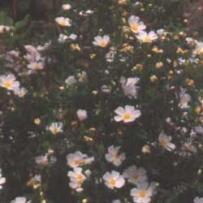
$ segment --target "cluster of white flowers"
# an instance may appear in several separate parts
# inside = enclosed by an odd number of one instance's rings
[[[25,56],[24,57],[28,63],[27,67],[29,71],[27,72],[29,73],[33,73],[37,71],[39,71],[43,69],[44,69],[44,65],[45,61],[44,57],[42,57],[40,52],[38,51],[41,50],[42,50],[47,46],[43,47],[37,47],[37,48],[31,45],[25,45],[26,52],[27,52]]]
[[[144,23],[141,21],[139,17],[133,15],[128,18],[128,23],[130,27],[130,30],[134,33],[135,33],[138,40],[142,43],[151,43],[156,40],[158,39],[158,35],[153,31],[151,31],[148,33],[145,31],[146,27]]]
[[[67,174],[70,179],[69,186],[77,192],[82,192],[83,190],[82,186],[84,182],[90,174],[91,172],[88,170],[87,169],[84,173],[82,167],[88,164],[90,164],[94,161],[94,157],[88,157],[88,155],[80,152],[81,151],[76,151],[75,153],[71,153],[67,155],[66,160],[67,158],[67,165],[72,168],[74,169],[70,171],[69,170],[68,174]]]
[[[20,86],[20,82],[16,80],[16,78],[14,74],[8,73],[10,74],[0,75],[0,87],[1,87],[13,92],[16,95],[20,97],[23,97],[27,92],[27,90],[23,87]]]

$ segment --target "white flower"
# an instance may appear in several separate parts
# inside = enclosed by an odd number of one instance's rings
[[[69,185],[70,187],[78,192],[82,192],[83,190],[82,185],[86,179],[86,177],[82,172],[82,168],[73,168],[73,171],[69,171],[68,174],[69,179],[70,177],[70,181]]]
[[[69,4],[63,4],[62,7],[63,10],[67,10],[66,11],[71,9],[71,5]]]
[[[35,157],[35,160],[36,164],[43,166],[49,165],[48,164],[48,155],[46,154],[44,155],[42,155]]]
[[[0,87],[2,87],[8,90],[15,91],[17,91],[19,88],[20,84],[16,79],[16,77],[12,74],[8,74],[6,75],[1,75],[0,78]]]
[[[51,41],[47,41],[49,42],[45,42],[43,45],[39,45],[36,47],[37,51],[43,51],[50,47],[51,43]]]
[[[195,197],[193,201],[195,201],[192,203],[203,203],[203,196],[202,198],[198,197]]]
[[[73,33],[69,35],[68,38],[72,40],[76,40],[78,36],[75,34]]]
[[[44,69],[44,63],[40,62],[30,62],[32,63],[28,64],[27,68],[28,66],[28,70],[29,69],[33,71],[36,71]]]
[[[83,109],[78,109],[76,113],[79,120],[82,121],[86,120],[88,116],[87,113],[87,111]]]
[[[0,25],[0,34],[7,32],[11,30],[11,27],[4,25]]]
[[[149,184],[145,182],[141,184],[140,184],[135,188],[131,189],[130,194],[132,197],[134,202],[137,203],[147,203],[151,202],[151,199],[153,195],[155,192],[155,185],[153,183],[149,185]]]
[[[110,37],[107,35],[103,35],[105,36],[98,36],[94,37],[94,38],[93,44],[96,46],[102,47],[103,48],[107,47],[110,42]]]
[[[6,178],[4,177],[2,177],[2,170],[0,168],[0,189],[2,189],[4,184],[6,183]]]
[[[203,135],[203,126],[195,126],[194,129],[195,132],[199,134]]]
[[[15,199],[10,202],[11,203],[30,203],[30,201],[26,201],[28,200],[24,197],[16,197]]]
[[[141,116],[141,114],[140,110],[135,109],[135,107],[127,105],[123,108],[124,107],[118,107],[114,112],[118,115],[114,116],[114,120],[117,122],[123,121],[121,122],[127,123],[135,121],[137,118]]]
[[[153,31],[148,32],[150,33],[145,32],[141,32],[136,36],[138,40],[142,43],[151,43],[157,39],[158,39],[158,38],[157,34]]]
[[[171,142],[172,138],[171,136],[167,136],[164,132],[161,132],[159,136],[159,142],[161,147],[169,151],[171,151],[175,149],[176,148],[175,144],[174,144]]]
[[[125,96],[129,97],[130,99],[133,98],[137,98],[137,93],[138,89],[137,84],[139,82],[139,78],[136,77],[132,78],[127,78],[127,79],[123,77],[122,76],[120,83],[121,81],[121,86]]]
[[[92,163],[94,161],[94,157],[88,157],[88,155],[80,152],[81,151],[77,151],[73,153],[71,153],[66,156],[67,164],[68,165],[73,168],[82,166],[88,164]]]
[[[194,55],[197,55],[202,56],[203,54],[203,42],[197,41],[195,41],[196,46],[195,47],[194,51],[193,52]]]
[[[65,17],[58,17],[56,18],[55,19],[56,23],[62,27],[70,27],[71,25],[71,20],[69,18]]]
[[[146,29],[146,27],[143,22],[141,22],[139,17],[133,15],[128,18],[128,23],[132,32],[136,33],[136,34]]]
[[[58,42],[61,43],[63,43],[69,39],[74,40],[78,39],[77,38],[77,35],[75,34],[70,34],[69,36],[61,33],[58,38]]]
[[[22,87],[14,90],[14,94],[20,97],[24,97],[27,93],[27,90],[24,88]]]
[[[29,63],[41,61],[39,60],[42,60],[41,54],[39,52],[36,47],[35,47],[31,45],[25,45],[24,48],[25,48],[27,53],[26,54],[24,57]]]
[[[60,43],[64,43],[67,39],[68,41],[68,36],[64,34],[61,33],[58,38],[58,42]]]
[[[105,184],[108,188],[113,189],[117,188],[121,188],[123,187],[125,183],[125,179],[123,177],[120,173],[116,171],[111,171],[113,172],[107,172],[103,175],[103,179],[105,182]]]
[[[139,168],[134,165],[133,165],[129,167],[124,171],[123,175],[128,181],[130,183],[137,185],[143,182],[147,181],[146,169],[145,171],[145,169],[140,167],[141,168]]]
[[[126,158],[125,153],[121,153],[119,152],[120,148],[120,146],[114,147],[116,146],[111,145],[113,146],[108,147],[108,153],[106,154],[105,155],[106,160],[111,163],[115,165],[116,166],[120,166],[122,163]]]
[[[162,36],[168,33],[163,29],[159,29],[156,31],[159,36]]]
[[[75,77],[76,76],[69,76],[65,81],[65,82],[68,87],[74,85],[76,82],[77,84],[77,81]]]
[[[47,130],[51,132],[51,133],[55,135],[64,131],[63,130],[62,127],[63,129],[63,123],[61,122],[54,122],[52,123],[48,126],[47,125]]]
[[[180,101],[179,102],[179,106],[181,109],[185,109],[189,107],[188,103],[191,101],[191,97],[187,92],[186,94],[186,89],[182,88],[181,89],[179,95]]]

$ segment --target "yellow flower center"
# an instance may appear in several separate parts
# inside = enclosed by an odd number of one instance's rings
[[[142,198],[144,198],[147,194],[147,192],[145,191],[140,191],[138,195]]]
[[[168,145],[168,141],[164,139],[160,139],[160,141],[159,141],[161,146],[164,148]]]
[[[135,23],[132,23],[130,26],[131,31],[135,33],[139,32],[139,24]]]
[[[55,134],[59,133],[59,129],[55,127],[53,127],[49,130],[54,134]]]
[[[84,176],[80,174],[78,174],[76,178],[78,184],[82,184],[84,181]]]
[[[14,81],[7,80],[9,81],[6,81],[3,83],[3,87],[10,90],[11,88],[12,90],[13,82]]]
[[[75,165],[80,166],[84,165],[85,163],[85,161],[83,160],[75,160]]]
[[[114,188],[116,185],[116,180],[113,178],[112,177],[109,181],[109,183],[110,187]]]
[[[127,112],[126,111],[123,115],[123,120],[126,121],[130,120],[132,117],[131,113]]]
[[[149,36],[145,36],[143,39],[143,42],[147,43],[151,43],[152,41],[152,40]]]
[[[99,45],[99,46],[104,48],[105,47],[107,46],[108,42],[105,40],[100,40]]]

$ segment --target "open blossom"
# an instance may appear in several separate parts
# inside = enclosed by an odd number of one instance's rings
[[[94,161],[94,157],[88,157],[88,155],[80,152],[81,151],[76,151],[75,153],[71,153],[66,156],[67,164],[69,166],[73,168],[78,167],[80,167],[84,165],[92,163]]]
[[[158,38],[157,34],[153,31],[150,31],[149,33],[142,31],[144,32],[141,32],[136,36],[138,40],[142,43],[152,43],[154,41],[158,39]]]
[[[86,180],[86,176],[85,175],[82,171],[82,168],[73,168],[73,171],[69,171],[68,174],[68,176],[70,179],[69,185],[70,187],[78,192],[82,192],[83,190],[82,186],[85,180]]]
[[[140,167],[141,168],[139,168],[134,165],[133,165],[129,167],[124,171],[123,175],[128,181],[130,183],[137,185],[143,182],[146,182],[147,180],[146,170],[145,169]]]
[[[63,27],[70,27],[71,25],[71,20],[69,18],[65,17],[59,17],[55,18],[56,23],[60,26]]]
[[[68,87],[69,87],[77,83],[77,78],[76,80],[75,76],[72,75],[68,77],[65,81],[65,82],[67,86]]]
[[[159,142],[161,147],[169,151],[171,151],[175,149],[176,148],[175,144],[174,144],[171,142],[172,138],[171,136],[167,136],[164,132],[161,132],[159,136]]]
[[[108,147],[108,152],[105,156],[106,160],[109,162],[110,162],[116,166],[120,166],[125,159],[126,159],[125,153],[121,153],[119,152],[120,150],[120,146],[114,147],[116,146],[111,145],[113,146]]]
[[[26,201],[28,200],[24,197],[16,197],[15,199],[10,202],[11,203],[30,203],[30,201]]]
[[[71,5],[69,4],[63,4],[62,7],[62,9],[66,11],[71,9]]]
[[[143,22],[141,22],[139,17],[133,15],[128,18],[128,23],[132,32],[137,34],[138,33],[146,29],[146,27]]]
[[[25,47],[27,53],[26,54],[24,57],[27,61],[28,63],[27,68],[32,72],[30,73],[44,69],[44,59],[41,55],[38,49],[38,48],[35,47],[31,45],[27,45],[23,46]]]
[[[76,113],[77,115],[77,119],[78,117],[79,121],[83,121],[87,119],[88,115],[87,116],[87,111],[83,109],[78,109]]]
[[[153,183],[149,184],[146,182],[144,182],[140,184],[135,188],[131,189],[130,194],[132,197],[134,202],[137,203],[150,203],[151,201],[152,196],[155,194],[155,185]]]
[[[122,175],[118,172],[113,170],[112,172],[106,172],[103,176],[103,180],[105,181],[105,185],[109,188],[111,189],[122,188],[124,186],[125,182],[125,180]]]
[[[137,84],[139,82],[139,78],[135,77],[131,78],[127,78],[127,79],[123,77],[122,76],[120,83],[121,81],[121,86],[125,96],[126,96],[131,99],[132,98],[137,98],[137,93],[138,89]]]
[[[36,157],[35,156],[35,161],[37,165],[44,166],[48,165],[48,161],[49,163],[48,158],[48,154],[44,154],[46,155],[40,155]]]
[[[2,87],[8,90],[13,91],[14,91],[14,92],[18,90],[20,86],[20,84],[16,79],[16,77],[12,74],[7,74],[5,75],[1,75],[0,78],[0,87]]]
[[[110,42],[110,37],[107,35],[103,35],[105,36],[98,36],[94,37],[94,38],[93,44],[96,46],[102,47],[103,48],[107,47]]]
[[[178,104],[181,109],[185,109],[189,107],[189,105],[188,105],[191,100],[191,96],[187,93],[186,94],[186,90],[183,88],[182,87],[179,94],[179,98],[180,98],[179,104]]]
[[[31,63],[32,62],[38,61],[42,59],[40,58],[42,58],[40,53],[37,48],[31,45],[25,45],[24,47],[26,51],[26,55],[24,57],[27,61]]]
[[[141,116],[141,114],[140,110],[135,109],[135,108],[136,107],[127,105],[124,107],[118,107],[114,112],[118,115],[114,116],[114,120],[117,122],[121,122],[121,121],[125,123],[133,122],[134,121],[139,117]]]
[[[55,135],[59,133],[63,132],[63,123],[61,122],[55,122],[51,123],[49,126],[48,125],[46,129],[51,132],[51,133]]]
[[[14,90],[14,94],[20,97],[24,97],[27,93],[27,89],[23,88],[25,87],[22,87],[18,88]]]
[[[193,201],[193,203],[203,203],[203,197],[199,198],[201,197],[195,197]]]

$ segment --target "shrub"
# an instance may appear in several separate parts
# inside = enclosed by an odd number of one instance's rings
[[[11,22],[9,26],[5,25],[0,26],[1,36],[5,44],[4,51],[1,55],[0,84],[1,105],[0,126],[1,161],[2,175],[0,181],[2,202],[52,202],[61,203],[65,202],[100,203],[125,203],[129,202],[142,203],[157,202],[155,203],[200,202],[203,194],[202,175],[202,150],[203,119],[202,79],[203,75],[202,66],[203,43],[189,36],[185,30],[184,23],[180,13],[183,1],[130,1],[126,0],[110,1],[75,0],[63,5],[61,9],[50,24],[50,32],[43,29],[42,36],[35,27],[29,28],[29,17],[22,26],[18,27],[19,23]],[[25,34],[26,25],[29,31]],[[172,15],[168,16],[170,10]]]

